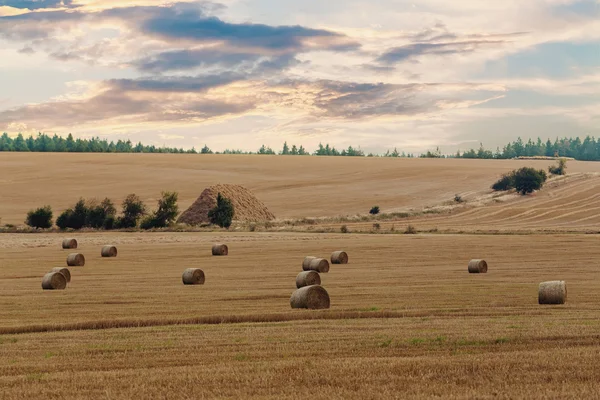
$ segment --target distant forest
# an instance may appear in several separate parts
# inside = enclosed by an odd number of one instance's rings
[[[53,152],[102,153],[176,153],[199,154],[238,154],[344,156],[362,157],[437,158],[498,159],[510,159],[518,157],[550,156],[571,157],[578,160],[593,161],[600,161],[600,141],[588,136],[582,141],[579,137],[573,138],[556,138],[554,142],[549,139],[545,142],[538,138],[536,142],[530,139],[525,142],[520,138],[494,151],[487,149],[481,144],[478,149],[471,149],[463,152],[459,151],[455,154],[445,155],[438,148],[434,151],[428,151],[417,156],[411,153],[401,152],[395,149],[384,154],[366,154],[358,147],[350,146],[346,149],[339,150],[332,146],[320,144],[318,148],[311,153],[302,146],[284,144],[279,152],[263,144],[256,152],[228,149],[220,152],[211,150],[206,144],[201,150],[166,147],[157,147],[153,145],[134,144],[129,140],[125,141],[119,140],[115,142],[97,137],[89,139],[74,139],[71,133],[65,138],[55,135],[51,136],[41,133],[35,137],[31,136],[26,138],[21,134],[12,139],[6,132],[0,138],[0,152]]]

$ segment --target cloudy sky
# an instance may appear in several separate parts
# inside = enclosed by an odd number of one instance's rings
[[[212,149],[238,148],[255,151],[262,143],[279,149],[284,140],[313,149],[321,142],[379,152],[389,148],[418,152],[438,146],[448,152],[483,145],[494,148],[516,138],[600,135],[600,0],[504,0],[499,2],[475,0],[235,0],[165,2],[160,0],[0,0],[0,130],[10,134],[42,132],[85,137],[129,138],[149,144],[198,148],[207,143]]]

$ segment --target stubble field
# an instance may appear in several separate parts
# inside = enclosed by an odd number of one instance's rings
[[[396,235],[293,232],[197,233],[75,233],[87,265],[71,268],[73,278],[66,291],[41,291],[41,276],[54,266],[65,266],[67,251],[59,248],[64,234],[0,234],[0,391],[5,399],[30,398],[309,398],[590,398],[599,397],[600,326],[599,240],[597,235],[567,234],[491,235],[443,234]],[[72,165],[74,158],[34,162],[29,154],[21,162],[36,166],[17,178],[3,174],[0,207],[3,222],[18,221],[26,210],[41,202],[67,206],[79,197],[119,197],[133,191],[149,197],[162,189],[182,191],[184,201],[192,202],[204,186],[215,183],[247,183],[278,217],[325,216],[364,212],[378,195],[397,208],[437,205],[458,192],[479,197],[496,175],[527,163],[441,160],[385,160],[385,175],[359,165],[353,170],[347,160],[325,159],[322,166],[324,187],[337,170],[340,177],[324,195],[293,200],[288,189],[275,189],[277,179],[292,185],[297,174],[306,194],[318,168],[310,165],[287,166],[287,171],[265,173],[260,157],[239,166],[239,175],[261,177],[245,181],[213,176],[227,173],[218,166],[176,165],[141,192],[141,167],[105,166],[123,172],[99,187],[93,182],[60,179],[44,198],[39,187],[52,184],[35,174],[50,174],[53,165]],[[561,210],[560,201],[576,206],[596,200],[593,192],[569,199],[574,190],[561,190],[582,183],[584,173],[595,173],[595,164],[573,163],[571,179],[533,197],[458,209],[447,215],[431,215],[411,222],[439,218],[453,228],[461,213],[478,214],[493,207],[517,209],[512,215],[530,210],[521,226],[545,210]],[[340,248],[350,253],[349,265],[335,265],[321,278],[332,299],[330,311],[290,310],[289,300],[304,255],[327,255]],[[540,281],[566,279],[569,292],[567,305],[538,306],[536,289]],[[206,274],[205,286],[182,286],[181,273],[188,267],[200,267]],[[432,188],[422,189],[406,184],[409,200],[402,200],[403,185],[397,185],[411,170]],[[482,257],[489,261],[489,274],[468,275],[467,261]],[[229,257],[210,257],[211,244],[222,240],[230,245]],[[177,179],[191,172],[205,178],[192,190]],[[101,259],[100,246],[111,243],[119,248],[116,259]],[[31,189],[15,186],[13,179],[29,180]],[[1,162],[16,168],[15,159],[0,158]],[[348,206],[333,202],[344,193]],[[172,186],[162,187],[170,175]]]

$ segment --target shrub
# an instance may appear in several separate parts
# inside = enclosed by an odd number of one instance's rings
[[[146,214],[146,207],[139,197],[134,194],[129,194],[125,199],[122,204],[122,217],[118,218],[117,223],[117,228],[133,228],[137,226],[139,220],[142,216]]]
[[[378,231],[382,228],[381,227],[379,223],[374,223],[373,225],[373,229],[374,231]]]
[[[46,229],[51,228],[53,224],[53,213],[50,206],[45,206],[34,210],[29,211],[25,223],[30,227]]]
[[[370,214],[375,215],[379,214],[380,212],[380,207],[378,206],[373,206],[369,212]]]
[[[106,230],[111,230],[116,228],[117,224],[117,219],[115,215],[108,215],[104,220],[103,228]]]
[[[567,161],[566,159],[562,158],[560,158],[557,165],[549,167],[549,173],[553,175],[566,175]]]
[[[177,204],[178,196],[177,192],[162,192],[162,198],[158,202],[158,209],[142,221],[140,226],[142,229],[163,228],[168,226],[174,222],[179,212]]]
[[[340,229],[341,233],[348,233],[350,232],[347,226],[346,225],[342,225]]]
[[[76,203],[70,218],[68,228],[79,229],[83,228],[86,224],[86,220],[88,219],[88,215],[89,211],[84,199],[81,199]]]
[[[85,203],[84,199],[80,199],[76,204],[74,208],[70,208],[61,213],[57,219],[56,224],[60,229],[64,230],[68,228],[74,229],[78,230],[86,226],[86,221],[88,220],[89,216],[88,217],[89,210]]]
[[[533,168],[528,167],[524,167],[514,172],[515,189],[523,195],[534,192],[533,191],[541,189],[543,185],[547,179],[547,176],[544,170],[537,170]]]
[[[417,229],[413,226],[412,225],[408,225],[404,233],[407,234],[416,234],[418,233]]]
[[[72,209],[68,209],[59,215],[59,216],[56,221],[56,225],[62,230],[64,230],[68,228],[69,222],[70,221],[73,214],[73,210]]]
[[[507,174],[502,175],[502,177],[496,182],[492,185],[492,189],[495,191],[504,191],[512,189],[516,188],[515,187],[515,182],[514,171]]]
[[[153,215],[148,215],[141,220],[140,224],[140,228],[144,230],[148,230],[150,229],[157,228],[158,227]]]
[[[233,206],[231,202],[228,198],[223,197],[219,192],[217,198],[217,203],[216,207],[209,211],[208,216],[212,224],[215,224],[228,229],[231,225],[234,215],[235,211]]]
[[[103,228],[107,229],[111,229],[114,224],[114,219],[116,212],[116,210],[111,200],[106,197],[98,206],[94,201],[88,202],[87,209],[87,216],[85,226],[97,229]],[[112,217],[113,223],[109,222],[107,224],[106,220]],[[105,227],[109,226],[109,228]]]
[[[459,194],[455,194],[454,199],[455,202],[458,203],[463,203],[465,202],[463,198]]]

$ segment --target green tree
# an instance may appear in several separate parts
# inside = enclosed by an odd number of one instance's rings
[[[177,206],[178,194],[175,192],[163,192],[162,197],[158,202],[158,209],[142,221],[140,226],[142,229],[163,228],[168,226],[174,222],[179,212],[178,205]]]
[[[139,220],[142,216],[146,214],[146,206],[138,196],[134,194],[129,194],[125,199],[122,204],[122,216],[118,219],[117,224],[117,228],[132,228],[137,226]]]
[[[542,188],[547,178],[545,171],[541,170],[537,170],[533,168],[528,167],[524,167],[514,172],[515,189],[523,195],[530,193],[534,191]]]
[[[45,206],[28,212],[25,223],[29,226],[36,228],[47,229],[52,227],[53,223],[53,214],[52,210],[50,206]]]
[[[208,216],[212,224],[218,225],[228,229],[231,225],[235,212],[234,207],[230,199],[224,197],[218,192],[217,200],[217,204],[214,208],[209,211]]]

